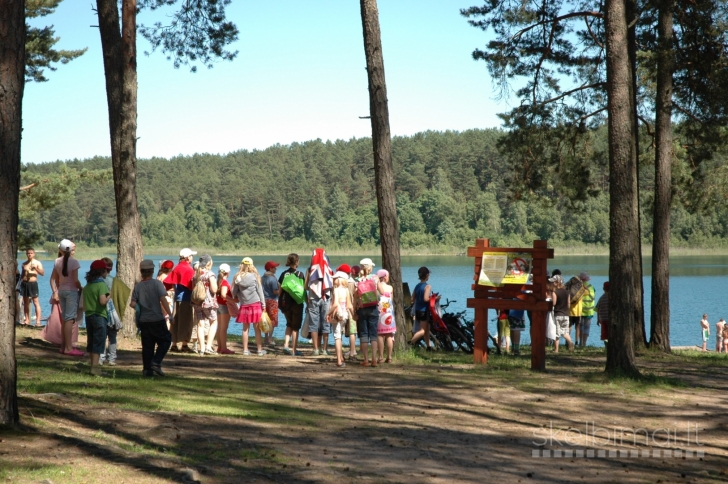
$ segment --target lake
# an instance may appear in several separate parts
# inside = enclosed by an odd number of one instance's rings
[[[711,340],[708,347],[715,348],[714,323],[721,317],[728,318],[728,304],[724,298],[728,291],[728,257],[724,255],[710,256],[680,256],[671,258],[670,296],[671,300],[671,345],[676,346],[691,346],[701,344],[699,325],[702,314],[707,313],[711,324]],[[402,256],[403,279],[413,288],[417,281],[417,269],[424,265],[432,270],[430,281],[434,291],[442,294],[442,303],[447,299],[454,300],[448,311],[465,311],[466,299],[472,296],[471,286],[473,273],[474,259],[463,256]],[[576,275],[585,269],[591,276],[597,298],[602,294],[602,285],[608,275],[608,256],[558,256],[549,262],[549,269],[559,268],[565,277]],[[49,279],[52,268],[52,261],[42,261],[47,275],[39,278],[40,298],[44,317],[48,316],[50,293]],[[645,317],[649,333],[651,277],[647,275],[644,279],[645,295]],[[242,256],[220,256],[213,259],[215,272],[219,263],[229,263],[234,274]],[[278,271],[283,268],[286,256],[255,256],[254,260],[261,274],[266,261],[273,260],[282,264]],[[355,264],[362,258],[358,256],[330,256],[333,269],[342,263]],[[598,327],[594,323],[588,344],[601,346]],[[281,314],[279,326],[273,334],[281,339],[285,330],[285,319]],[[79,259],[82,267],[78,275],[82,279],[92,261]],[[241,325],[230,322],[230,334],[241,334]],[[644,274],[650,274],[650,257],[644,257]],[[491,333],[496,333],[495,321],[488,321]],[[381,267],[381,257],[372,257],[377,267]],[[152,255],[151,259],[157,263],[165,257]],[[309,257],[303,255],[301,262],[304,267],[309,261]],[[495,318],[495,312],[490,310],[489,319]],[[468,310],[467,317],[472,318],[472,310]],[[530,342],[525,331],[525,343]],[[176,257],[168,257],[176,262]]]

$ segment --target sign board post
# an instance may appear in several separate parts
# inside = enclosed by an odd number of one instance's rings
[[[475,258],[474,284],[472,286],[474,297],[467,300],[467,307],[475,309],[475,336],[474,363],[479,364],[487,363],[488,323],[488,310],[522,310],[531,311],[531,370],[545,371],[546,320],[547,314],[552,308],[552,302],[546,300],[547,284],[547,260],[554,257],[553,249],[549,249],[545,240],[537,240],[533,242],[533,248],[500,248],[490,247],[489,239],[477,239],[475,246],[467,249],[467,256]],[[532,283],[528,284],[529,275],[532,275]]]

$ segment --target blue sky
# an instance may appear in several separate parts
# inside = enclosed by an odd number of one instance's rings
[[[234,0],[227,13],[241,31],[234,49],[240,52],[233,62],[217,62],[212,69],[200,68],[193,74],[184,66],[176,70],[162,53],[141,54],[150,47],[141,36],[138,40],[138,158],[167,157],[197,153],[225,153],[242,149],[263,149],[274,144],[286,144],[314,139],[332,140],[371,136],[369,120],[358,119],[368,114],[368,97],[359,3],[355,0]],[[379,6],[392,135],[407,135],[426,130],[461,130],[499,126],[496,113],[506,111],[508,106],[494,102],[494,90],[484,62],[471,59],[473,49],[485,45],[485,34],[467,24],[458,9],[480,4],[483,0],[379,0]],[[47,72],[49,83],[27,83],[24,98],[22,155],[24,164],[110,155],[104,76],[99,35],[91,1],[65,0],[54,14],[33,23],[54,25],[61,40],[57,47],[71,49],[88,47],[88,52],[68,65],[61,65],[56,72]],[[142,11],[137,22],[150,24],[154,17]]]

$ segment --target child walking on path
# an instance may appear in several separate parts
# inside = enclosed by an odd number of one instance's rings
[[[709,339],[710,333],[708,318],[708,314],[704,314],[702,319],[700,323],[701,327],[702,345],[702,351],[707,351],[707,343]]]
[[[162,362],[172,343],[172,335],[167,326],[165,315],[171,314],[171,309],[167,301],[167,290],[162,282],[153,278],[154,270],[154,262],[150,260],[143,260],[140,264],[141,281],[134,286],[131,297],[130,307],[136,309],[139,305],[138,318],[138,326],[141,333],[143,368],[143,375],[150,378],[156,374],[160,376],[165,375],[161,367]]]
[[[332,303],[329,310],[327,318],[330,322],[332,326],[334,337],[337,362],[337,367],[341,368],[346,367],[343,356],[342,339],[344,327],[353,316],[353,302],[349,291],[348,284],[349,275],[342,271],[335,273],[333,278],[334,282],[333,297]]]

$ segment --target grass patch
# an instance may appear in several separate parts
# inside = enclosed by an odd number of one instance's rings
[[[27,481],[40,482],[45,479],[54,480],[60,482],[74,481],[85,477],[89,475],[90,471],[81,467],[68,465],[51,465],[31,459],[26,460],[19,464],[16,462],[10,462],[0,459],[0,480],[10,482]]]

